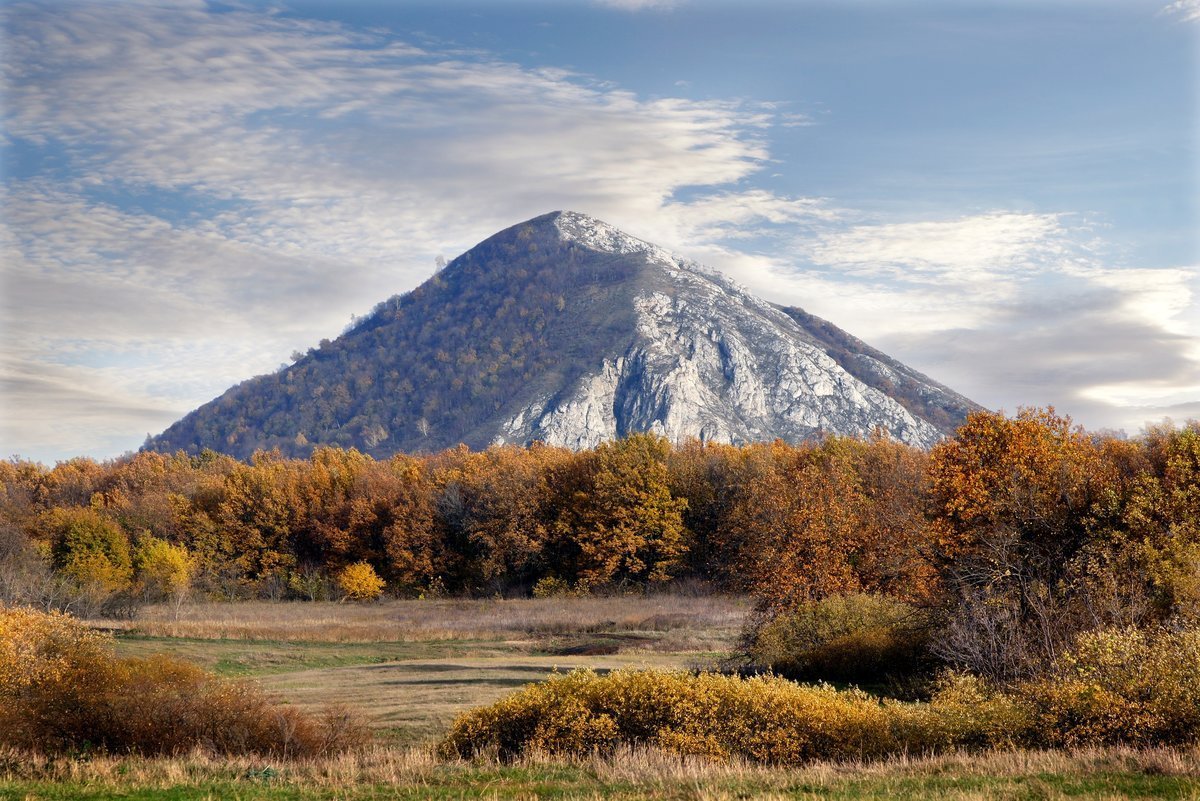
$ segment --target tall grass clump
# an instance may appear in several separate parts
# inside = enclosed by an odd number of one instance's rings
[[[249,685],[222,680],[199,668],[170,658],[122,659],[115,656],[111,636],[95,632],[68,615],[21,608],[0,608],[0,745],[50,754],[88,749],[150,755],[177,754],[199,748],[222,754],[259,754],[280,757],[305,757],[339,752],[364,743],[365,730],[344,711],[331,710],[321,717],[308,716],[293,708],[280,707]]]

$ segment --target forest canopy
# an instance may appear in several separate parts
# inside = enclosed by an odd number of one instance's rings
[[[733,446],[694,442],[675,445],[651,435],[636,435],[580,452],[534,444],[375,459],[352,449],[318,448],[305,460],[259,451],[247,463],[209,451],[194,455],[142,452],[104,463],[80,457],[48,467],[22,460],[0,461],[0,594],[47,606],[99,606],[120,596],[165,597],[182,589],[217,598],[320,598],[336,591],[335,576],[351,564],[369,564],[394,596],[438,592],[481,595],[526,594],[543,578],[575,590],[658,585],[679,579],[702,579],[717,589],[753,592],[768,609],[857,591],[1035,620],[1168,615],[1200,600],[1200,424],[1157,426],[1130,440],[1089,433],[1048,409],[1016,414],[974,413],[954,436],[928,453],[878,437],[867,442],[838,436],[807,444],[770,443]]]

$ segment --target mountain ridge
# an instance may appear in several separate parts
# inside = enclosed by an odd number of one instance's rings
[[[146,442],[150,449],[195,451],[207,447],[245,457],[255,449],[276,447],[290,455],[302,455],[319,443],[357,448],[381,457],[394,452],[538,440],[578,448],[637,431],[732,442],[781,437],[795,441],[828,432],[863,435],[880,426],[900,440],[929,447],[979,406],[804,310],[777,306],[757,297],[723,274],[577,212],[563,211],[541,215],[498,232],[459,256],[414,291],[388,299],[334,342],[324,341],[286,369],[238,384]]]

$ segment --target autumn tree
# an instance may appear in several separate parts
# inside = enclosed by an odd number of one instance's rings
[[[559,502],[552,526],[557,562],[571,577],[590,586],[628,582],[665,582],[681,567],[686,546],[682,515],[687,501],[671,496],[666,461],[671,446],[664,438],[647,434],[636,434],[620,440],[603,443],[590,452],[579,454],[555,473]]]
[[[938,445],[932,453],[930,472],[937,563],[948,592],[952,619],[941,641],[946,656],[999,679],[1017,676],[1051,660],[1080,625],[1068,607],[1078,596],[1072,592],[1079,576],[1077,558],[1098,533],[1112,529],[1114,475],[1090,436],[1051,409],[1024,409],[1014,419],[992,413],[972,414],[954,439]]]
[[[913,603],[926,604],[935,598],[940,588],[939,579],[931,557],[933,549],[933,530],[927,515],[929,455],[924,450],[895,441],[880,433],[866,441],[842,440],[849,453],[856,479],[855,511],[857,534],[853,539],[853,550],[849,557],[858,581],[865,590]]]
[[[366,562],[357,562],[346,566],[337,573],[337,584],[348,600],[363,602],[378,600],[384,589],[385,583],[378,575],[370,564]]]
[[[117,523],[91,507],[52,508],[45,516],[44,525],[49,535],[52,563],[55,570],[70,580],[78,590],[78,594],[73,600],[79,611],[88,614],[96,612],[115,596],[129,589],[133,573],[129,539]]]
[[[324,565],[332,570],[363,556],[358,552],[355,508],[369,482],[366,477],[375,467],[374,460],[354,449],[345,450],[334,448],[315,448],[306,465],[301,466],[297,489],[297,500],[303,510],[292,538],[299,563]]]
[[[434,490],[428,466],[419,458],[398,454],[380,465],[380,469],[372,473],[368,492],[359,495],[355,502],[353,523],[360,538],[367,538],[381,551],[386,577],[398,587],[416,591],[438,577],[441,548],[436,536]]]
[[[687,501],[682,518],[687,533],[688,551],[686,557],[688,573],[713,582],[723,589],[737,590],[745,588],[745,577],[737,567],[741,544],[730,536],[727,521],[738,487],[738,470],[743,462],[744,448],[726,444],[691,440],[673,448],[668,458],[669,484],[672,496]]]
[[[250,465],[239,464],[224,480],[221,499],[215,511],[215,522],[227,539],[230,567],[240,574],[242,584],[270,595],[285,585],[288,571],[296,565],[294,537],[301,526],[303,506],[300,489],[303,468],[300,463],[284,459],[277,453],[258,452]]]
[[[435,467],[440,522],[447,533],[447,547],[452,550],[456,583],[468,591],[501,592],[510,588],[531,586],[544,566],[544,550],[548,536],[548,527],[543,512],[548,491],[547,476],[570,455],[566,450],[535,444],[528,448],[509,445],[493,447],[479,454],[456,448],[447,458],[437,459]]]
[[[1155,604],[1162,615],[1174,614],[1191,619],[1200,618],[1200,422],[1193,421],[1179,429],[1167,424],[1149,428],[1143,441],[1147,467],[1138,474],[1121,522],[1128,533],[1128,549],[1147,573]]]
[[[151,601],[172,601],[179,605],[185,600],[190,589],[196,563],[185,548],[145,533],[139,540],[133,555],[136,577],[142,596]]]
[[[42,494],[40,499],[46,507],[84,506],[89,504],[96,489],[105,472],[103,466],[94,460],[86,457],[77,457],[57,464],[45,476],[41,486]]]
[[[739,544],[737,563],[751,590],[768,607],[783,608],[835,594],[855,592],[862,588],[849,560],[858,535],[854,503],[860,491],[852,465],[836,447],[790,446],[778,440],[772,444],[748,447],[740,478],[738,491],[725,526]]]

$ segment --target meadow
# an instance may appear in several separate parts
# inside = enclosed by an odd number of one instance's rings
[[[541,599],[437,600],[391,600],[373,604],[243,602],[189,605],[178,616],[170,606],[150,606],[134,622],[92,621],[118,634],[118,653],[129,657],[163,653],[184,659],[226,676],[255,679],[264,688],[307,710],[333,702],[358,710],[385,740],[413,745],[440,734],[459,712],[494,701],[513,689],[560,671],[586,667],[602,671],[620,667],[690,668],[715,667],[732,652],[751,604],[745,597],[663,594],[659,595]]]
[[[518,687],[573,668],[720,668],[735,650],[751,604],[747,597],[714,595],[654,594],[628,596],[498,600],[391,600],[373,604],[239,602],[147,607],[134,621],[89,621],[114,633],[120,656],[166,653],[232,678],[251,680],[290,705],[310,710],[331,702],[346,704],[366,720],[377,736],[365,751],[307,760],[276,760],[260,756],[220,757],[202,752],[159,758],[85,752],[50,758],[0,752],[0,799],[158,799],[597,798],[712,799],[753,798],[935,798],[939,799],[1200,798],[1200,751],[1193,749],[1086,749],[1074,751],[996,750],[970,754],[910,755],[867,761],[817,762],[796,769],[624,748],[607,755],[556,757],[529,755],[510,763],[487,759],[463,761],[438,757],[432,747],[459,713],[493,702]]]

